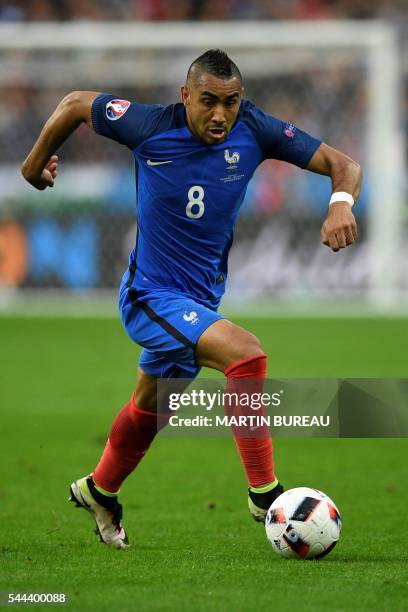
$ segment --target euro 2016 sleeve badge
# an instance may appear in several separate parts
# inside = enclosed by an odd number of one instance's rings
[[[130,101],[119,99],[115,99],[109,101],[106,105],[106,115],[108,119],[114,121],[119,119],[125,114],[129,107],[131,103]]]

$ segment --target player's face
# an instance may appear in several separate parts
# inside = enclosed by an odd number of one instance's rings
[[[234,77],[226,80],[218,78],[210,74],[204,73],[194,82],[181,87],[182,100],[186,109],[188,125],[193,134],[207,144],[216,144],[224,141],[233,127],[238,115],[242,93],[242,87],[239,77]]]

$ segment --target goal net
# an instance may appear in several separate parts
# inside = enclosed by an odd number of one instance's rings
[[[227,292],[229,304],[254,308],[273,303],[298,307],[334,300],[337,306],[354,302],[386,309],[399,305],[408,291],[408,282],[403,273],[408,264],[408,250],[401,240],[404,224],[402,143],[400,139],[398,57],[393,31],[386,24],[348,22],[307,23],[105,24],[63,24],[3,25],[0,29],[0,82],[2,111],[0,117],[0,288],[24,297],[28,290],[88,291],[116,290],[135,239],[137,222],[134,171],[131,152],[82,126],[60,150],[60,171],[55,189],[38,192],[23,182],[18,169],[44,123],[61,98],[71,90],[82,89],[109,92],[118,97],[148,103],[170,103],[178,101],[188,64],[207,48],[220,47],[228,51],[243,72],[246,96],[266,111],[313,134],[362,163],[365,176],[361,199],[355,210],[359,227],[359,242],[335,255],[321,244],[320,230],[332,188],[329,179],[278,161],[263,162],[250,183],[236,229]]]

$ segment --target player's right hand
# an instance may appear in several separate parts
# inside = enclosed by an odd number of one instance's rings
[[[57,155],[52,155],[46,165],[41,174],[40,180],[34,184],[37,189],[42,190],[48,187],[53,187],[56,179],[59,159]]]

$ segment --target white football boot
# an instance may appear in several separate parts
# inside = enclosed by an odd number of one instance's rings
[[[112,497],[103,495],[96,489],[91,476],[86,476],[73,482],[70,487],[70,496],[69,500],[75,503],[77,507],[81,507],[88,511],[94,518],[97,526],[96,533],[100,536],[100,540],[104,543],[112,547],[119,549],[125,549],[129,547],[129,542],[125,530],[121,524],[121,520],[123,512],[121,504],[119,504],[116,496]]]

